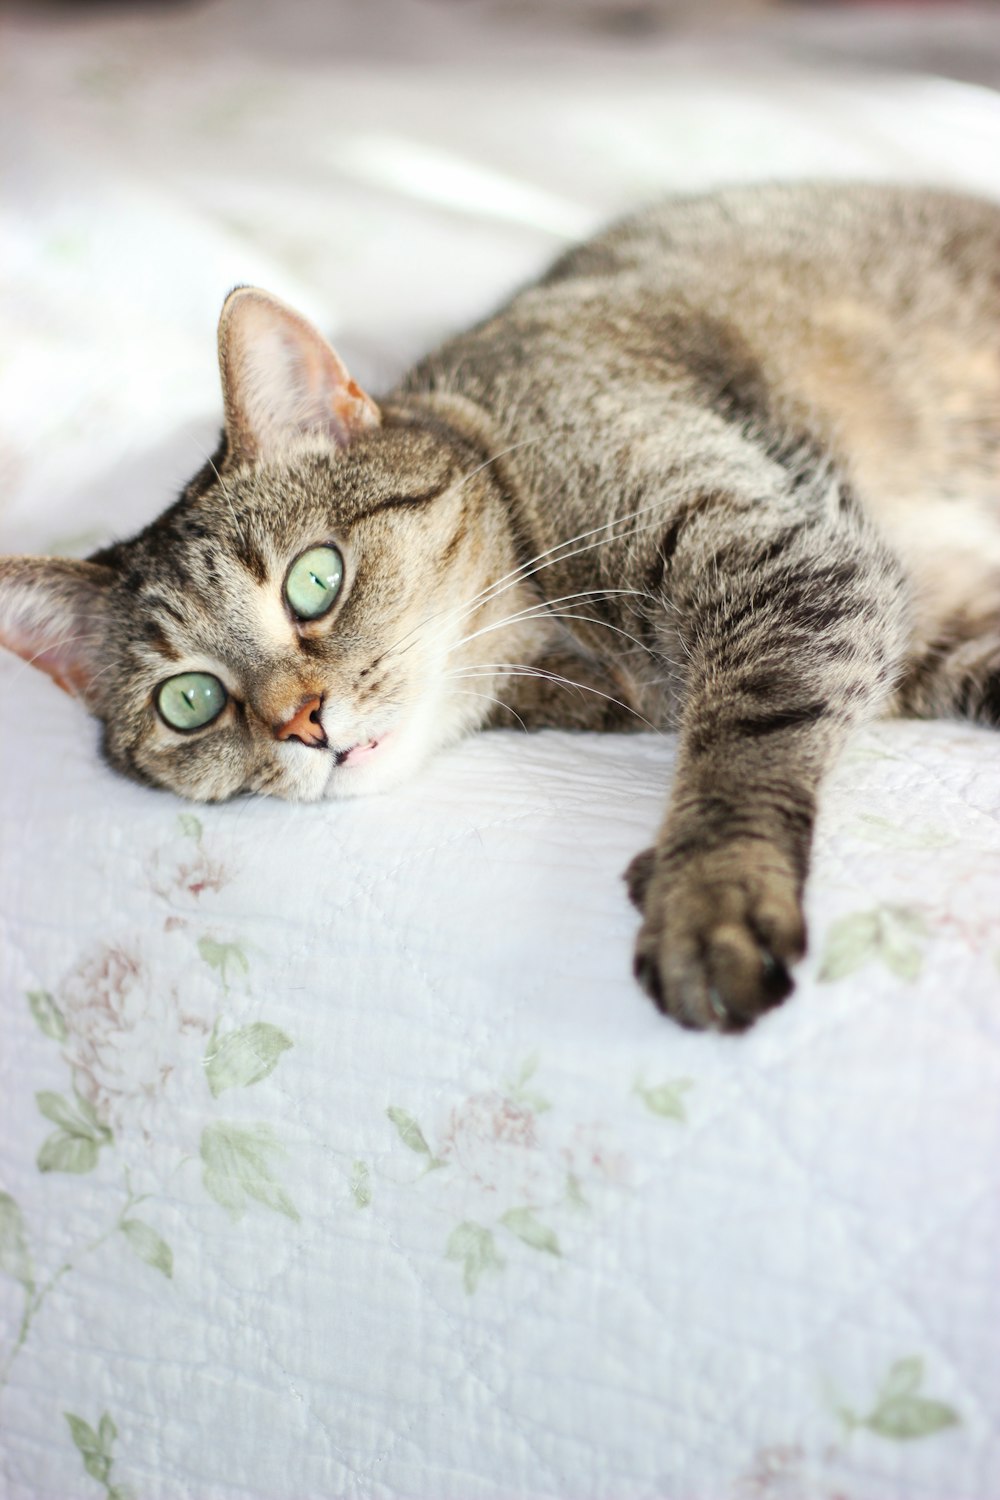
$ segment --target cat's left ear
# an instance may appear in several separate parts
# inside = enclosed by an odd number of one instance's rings
[[[343,448],[362,432],[381,423],[381,415],[375,403],[353,380],[333,349],[313,326],[278,299],[259,289],[244,286],[230,293],[223,306],[217,333],[229,452],[234,458],[259,461],[278,456],[298,439],[317,436]]]
[[[0,558],[0,644],[50,676],[62,689],[93,707],[93,685],[100,672],[99,643],[102,635],[101,622],[113,570],[97,563],[62,558],[17,556]]]

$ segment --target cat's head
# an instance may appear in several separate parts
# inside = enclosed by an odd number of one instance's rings
[[[245,287],[228,297],[218,328],[226,422],[221,449],[174,505],[136,537],[81,560],[15,557],[0,560],[0,640],[76,696],[102,721],[108,762],[130,776],[199,800],[218,800],[248,790],[307,800],[380,789],[410,773],[434,750],[484,720],[489,682],[465,679],[454,670],[496,661],[518,646],[518,626],[488,630],[527,602],[520,588],[496,590],[493,584],[518,566],[510,524],[486,454],[465,425],[391,406],[381,413],[314,328],[276,299]]]

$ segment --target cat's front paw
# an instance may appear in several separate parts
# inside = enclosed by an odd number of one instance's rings
[[[805,931],[797,880],[780,853],[757,845],[730,845],[672,864],[650,850],[637,857],[626,874],[630,894],[644,915],[637,941],[634,968],[637,979],[661,1010],[689,1028],[741,1031],[786,997],[794,987],[788,969],[805,952]]]

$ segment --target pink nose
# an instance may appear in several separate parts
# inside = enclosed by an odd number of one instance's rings
[[[283,741],[296,738],[305,745],[320,748],[327,747],[327,737],[320,721],[321,697],[312,697],[304,702],[290,719],[274,731],[276,740]]]

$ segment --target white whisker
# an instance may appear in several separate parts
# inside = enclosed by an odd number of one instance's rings
[[[652,656],[654,654],[652,648],[627,631],[613,624],[598,617],[582,614],[571,610],[560,611],[547,609],[544,613],[550,618],[567,621],[592,624],[610,631],[633,643],[636,648]]]
[[[586,598],[642,595],[640,590],[628,589],[597,589],[581,591],[573,594],[559,596],[552,600],[541,600],[499,620],[491,623],[463,637],[453,645],[452,650],[456,650],[481,636],[510,625],[532,619],[543,619],[551,613],[550,606]]]
[[[483,607],[519,582],[524,582],[547,568],[572,559],[609,542],[631,539],[657,527],[660,523],[659,518],[645,526],[637,527],[631,524],[642,515],[661,508],[658,502],[623,515],[555,544],[532,557],[485,586],[469,599],[457,606],[445,607],[425,618],[420,626],[414,627],[384,654],[388,654],[403,641],[444,614],[443,628],[471,614],[475,609]],[[642,596],[643,591],[635,590],[636,596]],[[665,606],[671,608],[669,601],[664,601]],[[612,591],[596,590],[601,594]]]
[[[436,620],[441,622],[430,643],[439,638],[452,626],[494,600],[520,582],[525,582],[543,569],[571,559],[612,541],[632,540],[662,524],[659,517],[644,527],[631,524],[639,517],[651,511],[659,511],[661,505],[657,502],[620,516],[551,546],[485,586],[469,599],[456,606],[444,606],[425,617],[383,652],[377,660],[381,660],[405,646],[408,650],[412,638]],[[593,595],[630,592],[637,598],[646,598],[651,604],[674,608],[669,601],[656,599],[646,590],[619,591],[602,589],[590,591]],[[543,597],[527,608],[544,608],[547,602]],[[458,648],[455,643],[448,647],[449,652]]]
[[[488,585],[472,598],[465,607],[467,611],[486,602],[518,581],[530,577],[547,568],[569,560],[608,542],[630,539],[658,526],[659,520],[651,522],[649,526],[616,532],[612,529],[619,526],[627,527],[641,515],[660,508],[658,503],[634,511],[551,546]],[[578,549],[576,543],[585,542],[589,538],[597,538]],[[558,556],[552,554],[562,554],[567,547],[577,549]]]
[[[512,444],[485,460],[467,474],[463,476],[458,487],[460,491],[470,480],[483,470],[512,452],[532,445],[542,440],[541,436],[525,439]]]
[[[518,721],[523,731],[527,733],[527,727],[517,712],[502,700],[490,694],[478,693],[465,689],[455,689],[455,696],[470,696],[491,702],[511,713]]]
[[[460,667],[445,675],[452,679],[469,680],[478,677],[513,676],[535,677],[553,682],[557,684],[593,694],[633,715],[656,733],[659,728],[632,706],[592,686],[542,668],[515,664],[497,663],[482,667]]]
[[[214,461],[213,457],[198,444],[199,449],[214,473],[220,490],[230,512],[237,534],[246,546],[246,538],[237,516],[230,493]]]

